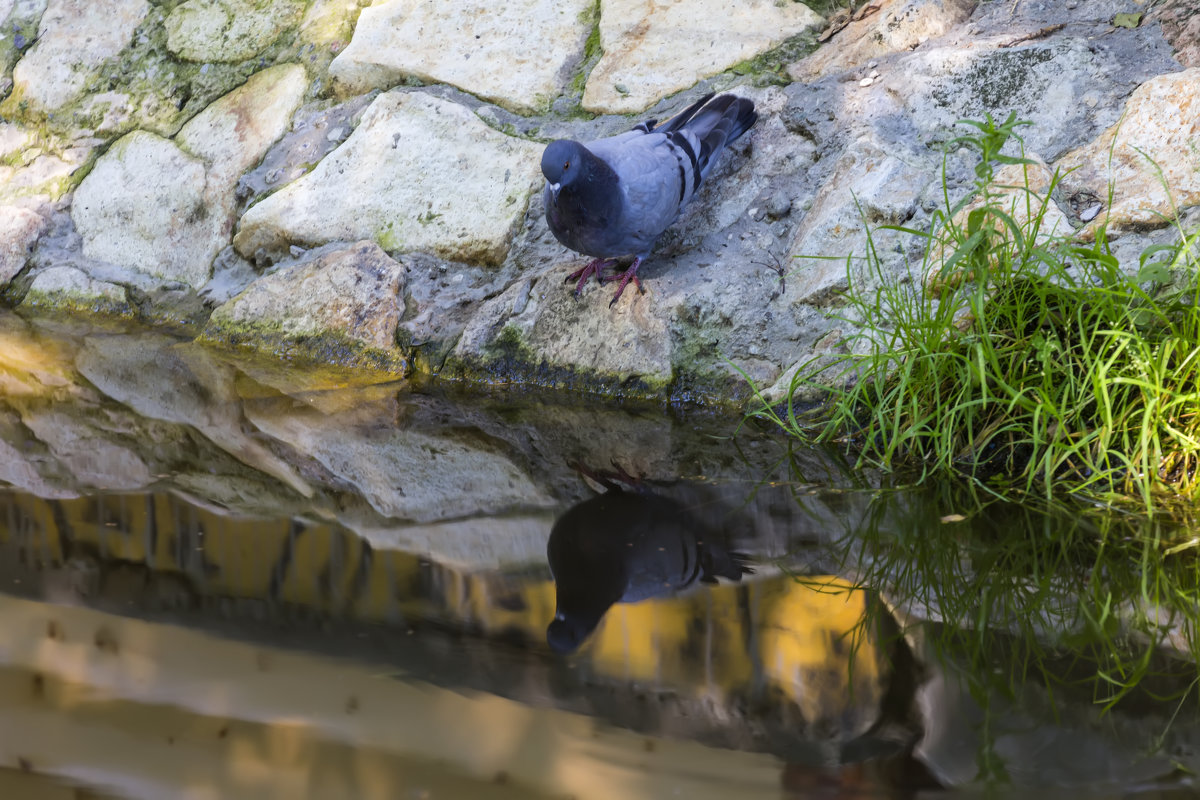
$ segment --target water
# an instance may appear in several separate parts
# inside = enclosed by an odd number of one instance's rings
[[[0,487],[0,787],[0,795],[145,798],[900,797],[1017,792],[1028,796],[1184,796],[1199,763],[1195,656],[1196,578],[1187,525],[1082,507],[1038,508],[997,503],[950,486],[917,492],[849,468],[837,453],[806,450],[724,418],[553,400],[500,387],[486,394],[219,354],[180,336],[0,314]],[[573,633],[546,642],[557,607]]]

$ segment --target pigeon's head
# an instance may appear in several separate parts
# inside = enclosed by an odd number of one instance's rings
[[[548,626],[546,635],[548,644],[553,651],[560,654],[568,654],[576,651],[595,628],[598,621],[590,623],[562,613],[558,613]]]
[[[551,142],[546,148],[541,159],[541,169],[556,200],[559,193],[563,187],[571,186],[583,170],[585,149],[578,141],[562,139]]]

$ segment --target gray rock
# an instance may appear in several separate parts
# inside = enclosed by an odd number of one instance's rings
[[[263,157],[257,166],[243,174],[237,184],[237,198],[242,207],[256,203],[264,197],[302,176],[345,140],[341,137],[331,138],[330,133],[335,130],[352,131],[358,124],[363,112],[374,98],[374,94],[366,94],[329,107],[315,110],[308,106],[301,108],[294,117],[291,127]]]
[[[864,136],[851,144],[838,160],[833,173],[813,200],[796,232],[789,255],[797,266],[789,277],[786,296],[792,302],[825,307],[836,300],[836,294],[849,288],[848,279],[853,273],[858,290],[874,291],[880,280],[893,283],[905,275],[908,268],[905,252],[895,250],[897,234],[876,229],[882,225],[899,225],[913,217],[930,185],[928,175],[936,166],[931,159],[907,152],[902,155],[895,154],[895,144]],[[876,276],[865,267],[868,227],[875,228],[872,234],[883,274]]]
[[[992,4],[984,4],[973,35],[963,27],[929,47],[882,61],[883,87],[910,86],[916,90],[901,92],[906,115],[928,141],[945,141],[956,119],[981,119],[986,112],[1001,121],[1012,111],[1034,124],[1021,130],[1027,149],[1052,162],[1073,147],[1090,140],[1119,119],[1126,96],[1140,83],[1158,74],[1178,69],[1161,37],[1152,37],[1125,29],[1113,29],[1092,4],[1073,12],[1059,11],[1046,17],[1036,16],[1049,6],[1026,3],[1016,20],[996,14]],[[1040,33],[1048,22],[1063,23],[1072,22],[1057,35]],[[970,35],[975,46],[969,58],[963,47]]]
[[[461,336],[455,355],[460,359],[496,363],[507,358],[545,364],[567,370],[581,367],[621,381],[636,379],[654,388],[668,385],[673,375],[669,332],[652,296],[638,298],[639,302],[621,305],[614,315],[606,302],[580,302],[561,284],[562,268],[552,267],[531,278],[533,283],[517,282],[481,307]]]

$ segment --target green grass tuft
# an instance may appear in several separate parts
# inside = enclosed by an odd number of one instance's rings
[[[1135,497],[1150,512],[1165,495],[1196,496],[1200,451],[1200,289],[1195,252],[1200,233],[1180,230],[1177,245],[1152,247],[1143,253],[1135,275],[1123,269],[1111,250],[1103,223],[1086,242],[1071,230],[1051,230],[1052,195],[1061,175],[1038,181],[1041,164],[1000,152],[1009,140],[1020,142],[1015,115],[998,124],[989,115],[985,121],[965,121],[974,130],[949,144],[972,148],[980,155],[974,194],[952,205],[947,192],[927,231],[887,226],[923,240],[926,254],[920,275],[907,282],[887,281],[869,233],[865,270],[881,287],[875,292],[859,287],[852,269],[841,317],[860,329],[847,343],[853,352],[798,368],[785,405],[775,408],[762,398],[750,414],[774,421],[796,435],[819,441],[849,440],[860,448],[859,466],[916,466],[923,474],[963,473],[1000,493],[1081,493],[1110,499]],[[789,396],[815,387],[828,392],[828,401],[818,416],[803,415]]]

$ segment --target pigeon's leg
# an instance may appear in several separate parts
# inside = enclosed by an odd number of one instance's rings
[[[602,282],[616,280],[620,281],[616,292],[613,298],[610,302],[610,307],[614,305],[617,301],[630,281],[633,281],[639,292],[644,294],[644,289],[639,279],[635,273],[642,262],[642,258],[637,256],[627,270],[619,275],[608,276],[599,278]]]
[[[577,285],[574,291],[576,297],[580,296],[583,287],[589,277],[594,274],[597,276],[597,281],[602,283],[603,279],[601,273],[603,269],[617,262],[615,259],[602,259],[598,258],[587,263],[583,268],[572,273],[566,277],[564,282],[578,279]]]

